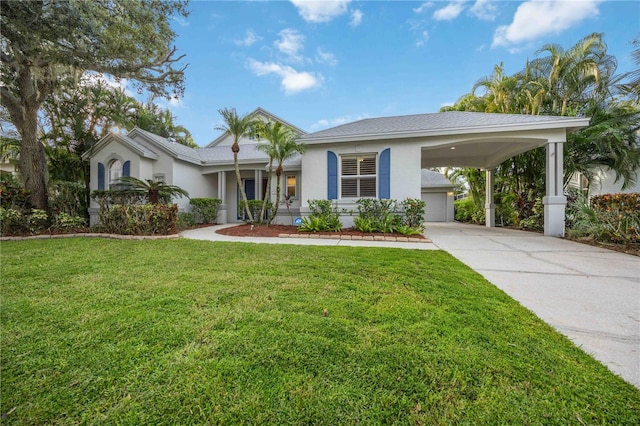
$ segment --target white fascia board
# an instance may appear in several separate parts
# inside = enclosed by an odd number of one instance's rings
[[[148,153],[140,149],[136,146],[132,144],[125,138],[118,134],[110,133],[102,138],[93,148],[83,154],[81,157],[84,161],[89,159],[99,152],[111,142],[114,141],[124,144],[132,150],[137,153],[141,156],[145,158],[153,159],[155,160],[159,158],[157,154]]]
[[[534,123],[523,123],[502,125],[480,126],[455,128],[415,131],[379,133],[344,136],[336,136],[313,138],[300,138],[299,141],[306,144],[333,143],[382,140],[406,138],[419,138],[456,135],[479,133],[504,132],[517,131],[539,130],[556,129],[563,128],[569,131],[579,130],[580,129],[589,126],[590,118],[576,118],[574,119],[568,119]]]

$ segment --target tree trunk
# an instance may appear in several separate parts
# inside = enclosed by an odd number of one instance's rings
[[[232,150],[234,154],[234,166],[236,177],[237,183],[240,190],[245,209],[248,218],[250,223],[254,223],[254,219],[249,207],[246,193],[243,186],[239,168],[238,159],[239,146],[238,146],[237,142],[232,146]]]
[[[40,209],[49,213],[49,206],[47,188],[47,166],[44,148],[37,136],[37,108],[24,108],[23,121],[20,126],[16,126],[21,136],[21,147],[18,167],[24,182],[25,189],[29,192],[29,200],[34,208]]]
[[[270,158],[269,166],[268,171],[268,176],[265,194],[263,196],[263,202],[261,211],[260,216],[260,220],[263,220],[265,214],[268,197],[268,196],[270,192],[270,187],[272,176],[272,172],[273,158]],[[268,226],[272,221],[273,220],[273,216],[272,217],[271,215],[267,221]]]
[[[283,169],[282,170],[282,165],[279,165],[276,171],[277,184],[276,187],[276,199],[274,203],[274,207],[273,218],[275,218],[278,212],[281,188],[281,177]]]

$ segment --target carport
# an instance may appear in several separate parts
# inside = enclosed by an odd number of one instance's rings
[[[486,227],[495,227],[494,180],[494,169],[504,161],[516,155],[541,147],[546,147],[546,194],[543,199],[544,209],[544,234],[551,236],[564,236],[566,199],[563,189],[563,148],[567,133],[588,126],[589,118],[578,118],[501,114],[465,113],[448,112],[440,115],[450,115],[440,128],[433,128],[426,132],[416,143],[421,143],[421,168],[442,167],[467,167],[478,168],[486,171]]]

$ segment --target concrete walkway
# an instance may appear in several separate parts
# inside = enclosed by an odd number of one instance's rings
[[[186,238],[205,240],[284,244],[390,247],[427,250],[440,249],[445,250],[469,266],[523,305],[623,378],[640,389],[640,258],[565,240],[527,232],[454,223],[429,223],[425,234],[434,243],[418,243],[286,238],[261,238],[233,237],[216,234],[215,230],[226,225],[184,231],[181,235]]]

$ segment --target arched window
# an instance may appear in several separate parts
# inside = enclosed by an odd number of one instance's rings
[[[113,160],[109,165],[108,169],[109,175],[108,173],[109,179],[109,185],[110,187],[118,182],[118,180],[122,175],[123,168],[121,160]]]

